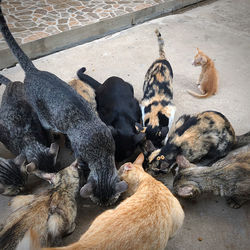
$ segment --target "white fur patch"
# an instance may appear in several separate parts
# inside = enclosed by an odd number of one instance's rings
[[[140,104],[141,111],[142,115],[142,118],[143,126],[145,126],[144,122],[145,114],[145,107]]]
[[[168,140],[168,135],[172,126],[174,120],[176,109],[174,106],[171,110],[171,113],[169,119],[169,124],[168,125],[169,131],[167,135],[164,140],[164,144],[165,146]]]

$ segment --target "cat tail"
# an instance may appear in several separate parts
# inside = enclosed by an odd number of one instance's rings
[[[161,34],[157,28],[155,31],[156,34],[158,39],[159,49],[160,58],[166,59],[165,53],[164,51],[164,47],[163,49],[164,45],[164,41],[161,36]]]
[[[33,69],[36,69],[33,63],[23,51],[18,44],[12,35],[8,27],[5,19],[3,15],[1,5],[1,0],[0,3],[0,28],[3,36],[12,52],[15,56],[20,64],[24,71],[27,72]]]
[[[30,229],[25,234],[23,238],[18,244],[16,250],[40,250],[41,248],[39,239],[38,235],[34,230]]]
[[[238,136],[236,136],[236,142],[233,147],[234,148],[238,148],[244,146],[248,144],[250,144],[250,131],[242,135]]]
[[[198,94],[189,90],[187,90],[188,93],[193,96],[199,98],[205,98],[210,96],[211,94],[210,95],[207,91],[207,93],[202,95],[203,94]]]
[[[0,74],[0,86],[2,84],[7,85],[11,83],[12,81],[4,76]]]
[[[83,73],[87,70],[86,69],[84,66],[83,68],[81,68],[77,71],[77,75],[79,78],[81,80],[89,85],[95,90],[97,90],[101,85],[102,84],[91,77]]]

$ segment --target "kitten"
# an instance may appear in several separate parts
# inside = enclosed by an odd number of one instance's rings
[[[159,45],[159,50],[160,58],[155,61],[150,67],[145,75],[145,79],[143,87],[143,97],[141,103],[143,122],[143,124],[146,128],[146,135],[147,139],[152,141],[155,146],[159,148],[164,144],[166,144],[168,138],[167,135],[171,127],[173,122],[176,109],[173,103],[173,73],[172,68],[168,60],[166,59],[165,54],[163,47],[164,46],[164,42],[159,31],[157,29],[155,32],[157,36]]]
[[[215,195],[219,195],[226,198],[228,204],[233,208],[238,208],[249,199],[250,201],[250,143],[249,145],[232,152],[224,158],[214,164],[210,167],[197,167],[196,165],[192,164],[182,155],[177,156],[177,163],[179,167],[179,171],[174,180],[174,187],[175,193],[184,198],[196,198],[203,193],[208,192],[212,193]],[[244,152],[246,147],[248,152]]]
[[[123,162],[133,155],[135,151],[137,146],[143,141],[145,137],[145,133],[140,132],[136,127],[136,124],[139,124],[141,120],[141,112],[140,107],[138,101],[134,96],[134,90],[132,85],[119,77],[114,76],[110,77],[102,84],[93,78],[88,75],[84,73],[87,68],[82,68],[78,70],[77,74],[80,79],[91,86],[95,90],[97,106],[97,111],[102,121],[111,128],[112,134],[115,141],[116,150],[115,151],[115,158],[116,162]]]
[[[58,143],[53,143],[49,146],[48,134],[42,127],[37,116],[25,99],[24,86],[22,82],[12,82],[8,79],[0,75],[0,84],[5,82],[6,86],[3,95],[0,110],[0,140],[13,154],[17,155],[21,154],[26,157],[27,163],[38,167],[38,169],[48,172],[55,172],[59,170],[56,161],[59,149]]]
[[[217,72],[215,68],[214,63],[211,59],[200,50],[197,48],[198,53],[195,55],[193,63],[194,66],[201,66],[202,70],[200,75],[199,80],[197,85],[201,92],[201,95],[198,94],[188,90],[188,93],[195,97],[201,98],[205,98],[211,96],[211,95],[215,95],[218,89],[218,77]]]
[[[78,94],[80,95],[87,101],[91,104],[94,110],[96,110],[97,106],[96,108],[95,92],[92,87],[91,87],[86,83],[85,82],[78,79],[73,79],[68,83],[71,87],[75,89]]]
[[[171,134],[166,145],[159,149],[155,149],[148,142],[144,150],[146,153],[150,168],[155,171],[163,170],[168,172],[175,162],[177,154],[182,154],[191,162],[199,162],[200,165],[208,165],[227,154],[236,143],[237,141],[233,127],[224,115],[216,111],[206,111],[193,115],[183,115],[176,121],[174,129]]]
[[[50,181],[53,185],[51,189],[47,190],[40,194],[32,195],[24,195],[15,197],[12,201],[11,206],[13,212],[8,218],[3,228],[0,232],[0,249],[5,250],[15,249],[18,243],[23,237],[26,231],[32,228],[38,233],[40,242],[42,246],[47,246],[57,244],[61,237],[74,231],[77,206],[75,198],[79,188],[79,178],[76,161],[68,167],[55,174],[51,173],[45,173],[40,171],[35,173],[40,177]],[[29,173],[35,169],[28,167]]]
[[[5,159],[0,157],[0,194],[5,195],[16,195],[23,190],[26,183],[27,177],[27,176],[24,164],[26,160],[24,156],[23,155],[19,155],[14,159]]]
[[[70,141],[70,143],[80,167],[89,172],[88,180],[82,190],[83,195],[86,191],[92,194],[93,201],[105,205],[110,204],[115,202],[123,190],[117,188],[121,186],[115,165],[114,155],[115,151],[115,144],[110,129],[102,122],[93,109],[90,104],[79,95],[66,83],[50,72],[42,71],[38,70],[32,62],[19,46],[10,32],[2,13],[0,5],[0,28],[3,36],[14,54],[18,60],[25,73],[24,86],[24,90],[27,100],[37,115],[43,127],[48,130],[58,133],[66,134]]]
[[[173,237],[179,230],[183,224],[184,216],[183,210],[179,202],[163,184],[152,177],[143,170],[142,165],[144,157],[141,153],[137,158],[134,163],[126,163],[119,169],[119,173],[122,179],[128,183],[128,189],[126,193],[127,198],[115,208],[106,211],[97,217],[86,232],[82,235],[79,241],[68,246],[60,248],[49,248],[52,249],[63,249],[67,250],[80,249],[100,249],[104,250],[113,249],[125,250],[140,249],[161,250],[165,249],[169,238]],[[34,233],[26,235],[26,238],[21,243],[30,241],[35,243]],[[25,249],[29,249],[27,246]]]

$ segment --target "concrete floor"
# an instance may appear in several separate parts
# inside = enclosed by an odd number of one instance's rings
[[[250,102],[250,88],[249,84],[250,74],[249,68],[250,60],[250,0],[221,0],[217,1],[211,1],[206,4],[179,14],[165,17],[151,21],[108,37],[45,57],[35,61],[39,69],[49,70],[67,82],[75,77],[76,70],[85,65],[89,74],[101,82],[113,75],[119,76],[133,84],[136,97],[141,98],[143,81],[146,71],[150,65],[158,56],[158,47],[154,32],[154,28],[159,28],[165,41],[166,54],[174,69],[174,97],[177,108],[176,118],[185,113],[193,113],[208,110],[216,110],[222,112],[230,120],[237,134],[241,134],[250,130],[250,116],[249,112]],[[234,249],[241,250],[250,248],[250,203],[245,204],[242,208],[235,210],[228,207],[223,198],[208,196],[204,196],[196,202],[181,200],[186,214],[185,222],[181,231],[176,237],[169,241],[167,249],[186,249],[191,250],[206,249]],[[197,46],[214,60],[219,74],[219,91],[217,95],[203,100],[196,99],[186,93],[187,89],[196,90],[195,84],[200,73],[200,68],[194,68],[191,63]],[[86,229],[95,216],[104,210],[87,201],[80,200],[76,231],[64,240],[65,244],[75,241]],[[19,65],[1,72],[13,80],[23,80],[23,72]],[[7,204],[11,198],[0,196],[0,208],[1,214],[0,223],[3,222],[9,211]],[[65,159],[70,158],[68,154],[60,153]],[[6,154],[1,152],[1,156]]]

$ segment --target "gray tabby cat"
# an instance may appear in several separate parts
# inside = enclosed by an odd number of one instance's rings
[[[11,50],[18,60],[25,73],[24,86],[24,90],[27,100],[37,115],[43,127],[54,132],[66,134],[68,137],[76,158],[79,164],[82,168],[86,168],[86,164],[90,170],[87,184],[82,188],[81,193],[84,197],[89,196],[96,202],[105,205],[113,203],[117,200],[121,192],[125,191],[126,186],[118,177],[114,159],[115,145],[110,131],[107,127],[96,114],[90,104],[79,95],[66,83],[53,74],[45,71],[39,71],[19,46],[13,37],[9,30],[0,7],[0,28],[3,35]]]
[[[244,203],[250,199],[250,144],[248,145],[230,152],[226,157],[216,162],[210,167],[198,167],[194,164],[192,164],[182,155],[177,156],[177,162],[180,170],[174,179],[174,189],[175,193],[184,198],[196,198],[203,193],[209,192],[226,198],[228,204],[233,208],[239,208]]]

